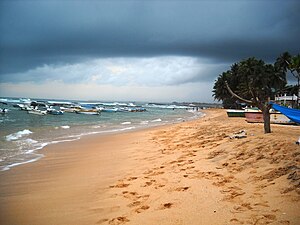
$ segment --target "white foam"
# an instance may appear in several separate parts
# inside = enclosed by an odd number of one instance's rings
[[[55,144],[65,142],[70,142],[75,141],[80,139],[80,137],[77,137],[73,139],[68,139],[62,140],[52,141],[48,143],[44,143],[47,145],[43,146],[44,147],[49,144]]]
[[[37,141],[29,138],[24,141],[29,144],[35,144],[39,142]]]
[[[161,122],[163,120],[159,118],[159,119],[152,120],[151,122]]]
[[[26,129],[25,130],[14,133],[6,136],[6,140],[9,141],[17,140],[22,137],[28,135],[32,133],[30,130]]]
[[[69,129],[71,127],[67,125],[64,126],[61,126],[62,129]]]
[[[164,104],[158,105],[156,104],[146,104],[146,107],[154,108],[169,109],[189,109],[192,107],[186,106],[170,105]]]
[[[25,164],[34,162],[42,158],[44,155],[40,154],[35,155],[38,157],[35,158],[27,161],[15,163],[5,166],[0,169],[0,171],[6,171],[10,169],[12,167]]]
[[[148,121],[141,121],[140,124],[142,125],[146,125],[150,122]]]
[[[124,122],[120,124],[124,125],[128,125],[132,123],[130,122]]]
[[[29,138],[21,142],[25,143],[24,142],[24,141],[28,144],[31,144],[35,147],[22,153],[25,154],[32,154],[36,156],[36,158],[21,162],[12,163],[12,164],[0,167],[0,171],[6,171],[15,166],[16,166],[29,163],[34,162],[38,160],[43,157],[44,157],[44,155],[35,153],[36,151],[44,148],[45,146],[64,142],[70,142],[78,140],[83,136],[94,134],[107,133],[112,133],[135,129],[137,127],[131,126],[133,127],[129,127],[118,129],[109,130],[103,131],[98,131],[92,132],[82,133],[78,135],[71,135],[66,138],[70,138],[72,139],[54,140],[49,142],[41,143],[35,140]],[[27,130],[20,132],[24,134],[29,134],[33,132]]]

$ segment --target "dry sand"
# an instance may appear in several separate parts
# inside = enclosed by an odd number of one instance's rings
[[[190,224],[300,224],[300,162],[300,146],[294,144],[300,135],[300,127],[294,126],[272,125],[273,133],[263,134],[263,124],[249,124],[242,118],[227,118],[225,110],[205,110],[206,116],[199,120],[140,131],[104,136],[90,136],[75,142],[57,144],[48,147],[42,152],[47,156],[37,162],[16,167],[8,171],[0,173],[0,224],[13,225],[63,225],[76,224],[80,225],[103,224]],[[231,139],[227,137],[240,130],[246,130],[248,137],[241,139]]]

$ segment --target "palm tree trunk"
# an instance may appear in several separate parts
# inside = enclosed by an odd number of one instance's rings
[[[265,106],[263,106],[261,110],[262,110],[264,122],[264,132],[267,133],[271,133],[270,117],[269,107]]]

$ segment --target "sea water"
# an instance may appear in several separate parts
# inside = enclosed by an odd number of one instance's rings
[[[11,167],[35,161],[43,157],[40,152],[45,146],[62,142],[68,142],[77,140],[86,135],[95,134],[108,134],[137,129],[167,124],[172,123],[176,123],[200,117],[202,113],[198,111],[188,110],[182,107],[165,104],[156,105],[152,104],[140,103],[142,107],[146,108],[146,112],[101,112],[101,115],[87,115],[65,112],[64,115],[44,115],[44,116],[29,114],[25,111],[15,108],[8,104],[4,106],[9,109],[8,113],[0,116],[0,171],[4,171],[10,169]]]

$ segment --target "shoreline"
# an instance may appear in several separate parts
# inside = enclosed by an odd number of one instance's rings
[[[198,112],[192,112],[193,115],[177,121],[166,121],[165,123],[159,124],[155,124],[144,126],[125,127],[117,129],[114,128],[106,130],[96,131],[91,131],[86,133],[82,133],[78,135],[76,135],[66,136],[64,140],[56,141],[49,141],[44,143],[40,143],[41,146],[37,147],[34,149],[28,149],[24,155],[30,154],[36,156],[29,159],[30,160],[26,160],[19,162],[15,162],[1,167],[0,173],[7,171],[14,167],[30,163],[33,163],[41,159],[45,156],[42,152],[49,146],[66,142],[72,142],[80,140],[85,137],[88,136],[92,136],[96,135],[101,136],[112,135],[127,132],[138,131],[142,130],[151,129],[158,127],[177,124],[184,122],[195,120],[196,120],[204,116],[204,113],[200,111],[196,111]]]
[[[105,135],[91,135],[74,142],[60,143],[48,146],[40,152],[47,156],[33,163],[21,165],[0,174],[0,201],[1,207],[0,224],[203,224],[240,224],[244,223],[259,224],[271,223],[282,224],[297,224],[300,220],[297,210],[299,206],[299,189],[298,185],[299,168],[299,147],[293,142],[298,136],[294,128],[288,127],[272,126],[274,133],[265,135],[261,124],[248,124],[241,118],[228,119],[225,110],[206,110],[207,115],[199,119],[176,124],[170,124],[122,133]],[[247,138],[230,140],[227,135],[245,128],[248,134]]]

